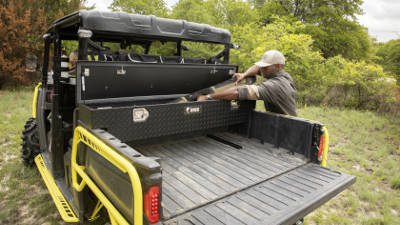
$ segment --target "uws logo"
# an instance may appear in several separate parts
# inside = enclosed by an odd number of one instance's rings
[[[197,114],[201,112],[201,110],[200,106],[195,106],[191,107],[186,107],[185,110],[185,114]]]

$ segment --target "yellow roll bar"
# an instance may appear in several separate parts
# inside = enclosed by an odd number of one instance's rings
[[[33,100],[32,105],[32,117],[35,118],[37,117],[37,98],[39,89],[42,84],[40,81],[36,86],[34,92]]]
[[[87,185],[97,197],[107,210],[110,218],[110,222],[114,225],[118,224],[125,225],[129,224],[126,220],[85,172],[85,166],[82,166],[77,163],[77,158],[78,144],[81,142],[90,147],[104,158],[110,162],[124,173],[128,173],[132,185],[134,201],[133,203],[134,207],[133,214],[134,212],[134,225],[143,225],[143,200],[141,184],[139,176],[135,168],[127,159],[123,157],[97,137],[81,126],[77,126],[74,131],[73,144],[71,162],[72,185],[79,193]],[[77,173],[83,179],[79,185],[77,179],[78,178]]]
[[[326,167],[327,165],[327,159],[329,144],[329,136],[327,128],[324,126],[323,128],[322,126],[324,141],[323,146],[322,159],[321,166]]]

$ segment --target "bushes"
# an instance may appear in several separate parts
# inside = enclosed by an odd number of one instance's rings
[[[315,102],[328,105],[341,106],[359,109],[372,110],[385,112],[400,113],[400,100],[396,94],[398,91],[395,80],[384,72],[381,66],[374,64],[369,64],[363,61],[357,62],[353,62],[343,59],[340,55],[327,60],[324,64],[326,77],[323,81],[324,89],[322,87],[324,96],[321,102]]]
[[[276,49],[282,52],[286,58],[285,70],[291,74],[294,80],[297,90],[297,99],[300,104],[326,105],[353,108],[367,110],[375,110],[383,112],[400,113],[400,93],[395,79],[384,72],[381,66],[363,61],[355,62],[346,59],[341,56],[337,56],[326,59],[321,56],[320,52],[314,51],[312,47],[313,41],[311,36],[300,33],[305,26],[298,22],[284,18],[275,18],[274,22],[266,26],[260,26],[251,23],[239,26],[232,26],[228,29],[232,32],[233,42],[241,45],[241,49],[237,50],[232,50],[231,59],[232,63],[238,64],[241,71],[247,69],[255,62],[259,60],[264,52],[271,49]]]

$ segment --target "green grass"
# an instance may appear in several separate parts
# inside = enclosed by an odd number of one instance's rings
[[[388,115],[382,116],[373,112],[321,107],[303,107],[298,110],[299,116],[305,118],[321,122],[328,128],[330,139],[328,159],[328,167],[357,176],[357,182],[347,190],[305,218],[307,224],[397,224],[400,219],[400,118]]]
[[[318,121],[326,125],[330,135],[330,148],[328,158],[328,167],[357,176],[357,182],[347,190],[324,205],[306,217],[306,224],[398,224],[400,217],[400,118],[379,115],[373,112],[365,112],[345,109],[318,107],[302,107],[298,111],[300,117]],[[31,116],[32,87],[11,91],[0,91],[0,224],[63,224],[55,206],[36,169],[23,167],[19,157],[21,131],[27,118]]]
[[[394,189],[400,189],[400,174],[396,175],[396,176],[392,178],[391,183],[391,187]]]
[[[21,132],[26,120],[30,117],[32,113],[31,108],[33,88],[24,88],[11,91],[4,91],[0,90],[0,224],[62,224],[60,217],[44,185],[38,172],[35,168],[27,168],[22,165],[20,158]]]

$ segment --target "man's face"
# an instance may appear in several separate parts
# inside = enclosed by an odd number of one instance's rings
[[[275,65],[277,64],[265,67],[261,67],[261,72],[263,76],[267,78],[271,77],[271,75],[272,75],[279,71],[280,69],[279,65]]]

